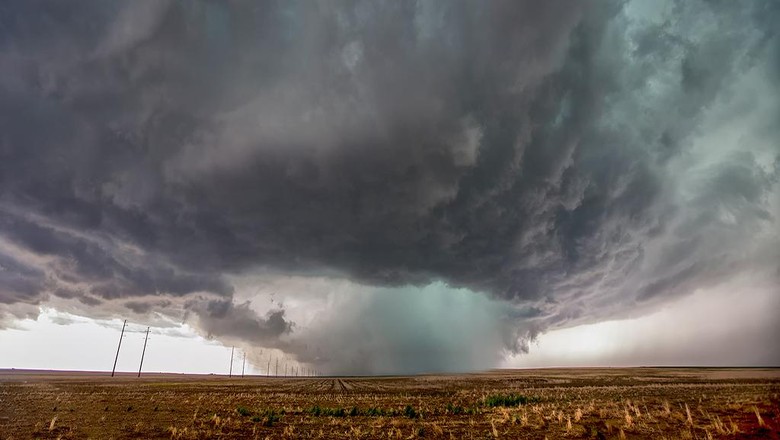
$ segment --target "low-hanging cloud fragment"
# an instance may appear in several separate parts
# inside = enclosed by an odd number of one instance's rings
[[[516,311],[491,315],[499,335],[489,350],[521,351],[527,338],[546,329],[642,313],[688,293],[750,271],[780,276],[778,100],[780,8],[773,2],[462,2],[359,2],[351,3],[166,1],[56,3],[9,0],[0,7],[0,299],[0,315],[26,317],[32,305],[70,299],[87,316],[160,313],[198,324],[203,333],[282,349],[313,363],[300,344],[304,333],[281,307],[259,312],[239,300],[232,280],[261,270],[279,275],[326,276],[381,290],[374,302],[396,291],[397,317],[410,313],[407,306],[438,282],[484,294]],[[419,332],[394,334],[395,361],[367,346],[329,369],[369,371],[391,364],[400,370],[441,368],[442,363],[397,362],[415,343],[437,345],[436,334],[418,342]],[[466,337],[451,347],[468,353],[446,364],[467,368],[472,345]],[[362,305],[371,317],[393,308]],[[330,328],[335,317],[322,316],[322,329]],[[344,322],[359,325],[358,315]]]

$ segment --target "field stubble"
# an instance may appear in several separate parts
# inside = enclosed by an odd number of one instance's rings
[[[591,369],[499,371],[468,375],[429,375],[406,377],[229,378],[214,376],[149,375],[140,379],[128,376],[110,377],[98,374],[41,373],[18,371],[0,373],[0,439],[44,438],[59,439],[155,439],[281,439],[285,438],[402,439],[426,438],[481,439],[506,438],[530,439],[579,438],[607,439],[638,438],[649,439],[780,438],[780,369],[640,369]]]

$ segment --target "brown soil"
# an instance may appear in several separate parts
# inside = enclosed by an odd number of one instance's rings
[[[408,377],[227,378],[218,376],[146,375],[140,379],[125,374],[113,378],[104,373],[73,373],[0,370],[0,440],[34,438],[163,439],[398,438],[439,438],[472,439],[505,438],[531,439],[580,438],[704,439],[713,438],[746,439],[780,439],[780,369],[637,368],[633,369],[559,369],[498,371],[468,375],[427,375]]]

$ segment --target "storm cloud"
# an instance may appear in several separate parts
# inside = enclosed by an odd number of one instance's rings
[[[167,315],[196,324],[205,334],[283,350],[305,362],[325,365],[333,371],[409,371],[490,366],[471,362],[475,343],[468,336],[453,342],[426,326],[448,302],[476,304],[486,315],[473,315],[466,306],[450,310],[495,353],[523,351],[535,335],[549,329],[647,313],[668,302],[741,274],[758,273],[780,286],[780,83],[780,5],[772,1],[533,1],[351,2],[85,1],[74,4],[51,1],[10,0],[0,6],[0,316],[29,317],[32,306],[66,299],[85,316]],[[289,310],[292,299],[325,297],[278,280],[316,278],[378,296],[332,308],[304,327]],[[368,322],[379,336],[330,360],[309,352],[315,342],[339,353],[340,343],[321,341],[325,330],[344,340],[363,336]],[[287,300],[261,308],[246,281],[261,273]],[[383,330],[374,317],[412,318],[420,330],[396,333]],[[444,361],[415,363],[422,351]],[[418,304],[438,304],[415,316]]]

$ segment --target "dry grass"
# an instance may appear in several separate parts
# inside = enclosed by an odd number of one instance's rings
[[[0,414],[9,414],[7,424],[0,417],[0,432],[13,438],[207,439],[280,439],[309,438],[332,439],[413,438],[470,439],[499,438],[642,438],[647,439],[778,438],[780,374],[751,378],[739,377],[743,370],[735,370],[735,378],[730,378],[721,370],[622,369],[594,370],[506,371],[475,375],[382,378],[234,379],[211,377],[154,377],[139,381],[127,378],[81,377],[35,377],[22,380],[7,376],[0,384]]]
[[[758,426],[760,427],[764,427],[766,426],[763,420],[757,407],[755,406],[754,405],[753,409],[755,413],[757,420]]]

